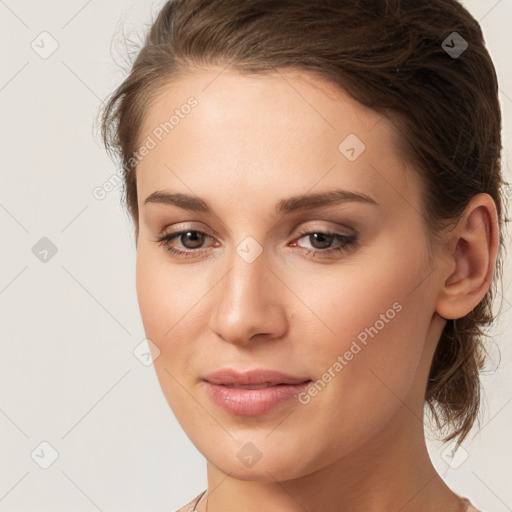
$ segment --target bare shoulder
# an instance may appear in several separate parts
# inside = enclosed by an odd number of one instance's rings
[[[462,500],[466,506],[466,508],[464,512],[481,512],[480,510],[475,507],[474,506],[467,498],[462,498]]]
[[[188,503],[179,509],[178,509],[174,512],[192,512],[194,511],[196,506],[200,499],[203,495],[205,491],[203,491],[192,500]]]

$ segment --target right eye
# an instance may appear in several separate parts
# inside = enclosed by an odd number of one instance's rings
[[[201,254],[205,251],[200,248],[204,244],[205,240],[211,237],[203,232],[196,230],[182,230],[174,233],[167,233],[160,236],[155,240],[159,245],[163,245],[168,252],[183,257],[193,257]],[[181,242],[183,249],[177,248],[176,245],[172,243],[176,238]]]

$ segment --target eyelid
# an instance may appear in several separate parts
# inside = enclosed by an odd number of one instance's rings
[[[186,222],[182,222],[176,224],[168,225],[161,229],[157,234],[159,237],[167,235],[171,235],[179,233],[192,231],[196,232],[203,233],[208,236],[214,238],[220,238],[216,231],[210,228],[205,226],[203,223],[199,222],[200,226],[194,225]]]
[[[331,225],[337,224],[333,227],[327,226],[323,225],[323,226],[315,224],[311,225],[306,223],[303,224],[307,224],[299,228],[298,229],[298,233],[311,232],[316,232],[335,231],[340,234],[345,234],[348,236],[357,234],[355,229],[345,225],[340,225],[333,222],[329,222],[330,226]]]
[[[324,233],[329,232],[349,237],[350,236],[358,236],[358,232],[354,229],[347,226],[337,226],[332,228],[313,224],[312,226],[302,223],[307,225],[299,228],[295,227],[291,230],[289,232],[287,236],[290,237],[293,235],[295,239],[306,234],[317,233],[321,232]],[[157,234],[157,238],[160,238],[164,236],[171,235],[192,231],[204,234],[211,238],[220,238],[217,233],[209,228],[203,229],[183,222],[175,225],[169,230],[170,226],[166,226]],[[330,224],[336,224],[335,222],[329,221]]]

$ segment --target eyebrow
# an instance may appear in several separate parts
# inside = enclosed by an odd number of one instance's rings
[[[345,203],[348,202],[355,202],[377,206],[379,205],[375,200],[366,194],[339,189],[326,192],[309,194],[296,196],[281,200],[277,204],[275,210],[277,214],[284,215],[290,212],[311,210],[319,207]],[[144,205],[151,203],[165,204],[172,205],[188,210],[208,214],[214,214],[213,210],[207,201],[194,196],[180,193],[172,193],[165,191],[155,191],[148,196],[144,201]]]

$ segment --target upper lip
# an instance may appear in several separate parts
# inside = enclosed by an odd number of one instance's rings
[[[287,384],[291,385],[303,383],[310,380],[309,378],[297,377],[277,371],[268,369],[254,369],[243,372],[239,372],[228,368],[216,371],[205,376],[203,380],[213,384],[224,385],[239,385],[239,386],[268,384],[269,385]]]

